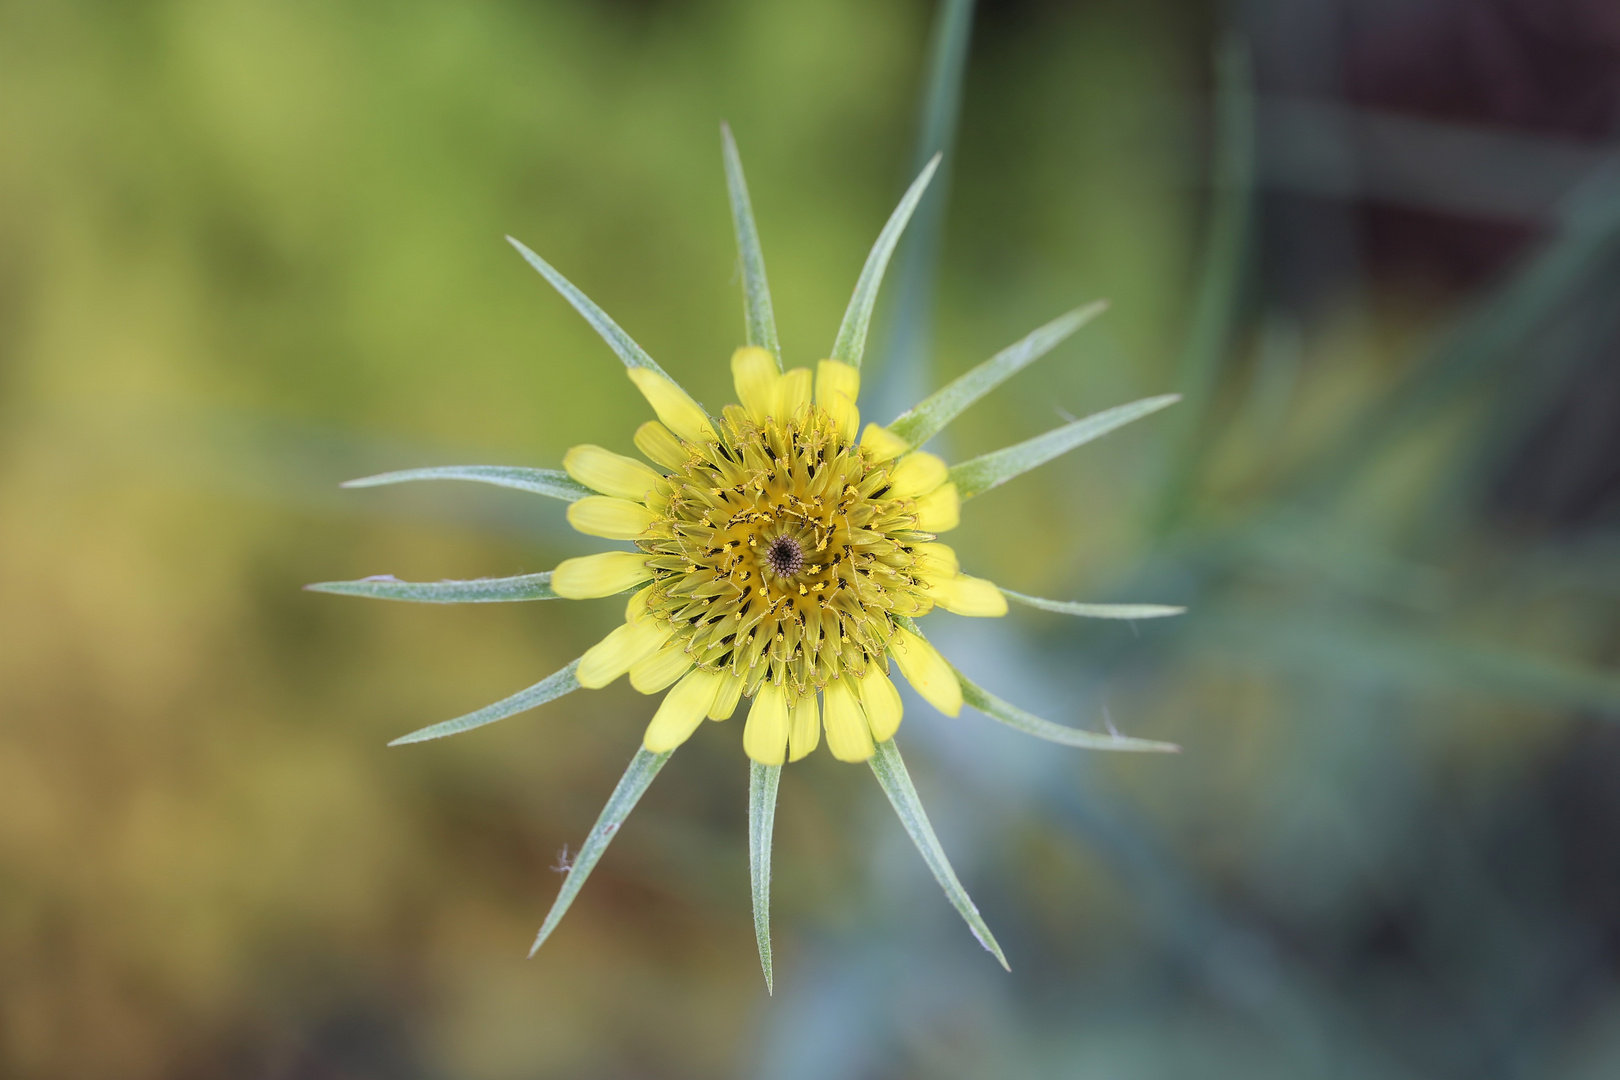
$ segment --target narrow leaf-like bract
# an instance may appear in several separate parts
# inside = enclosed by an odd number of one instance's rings
[[[832,349],[831,358],[860,368],[866,339],[879,288],[888,263],[910,218],[940,162],[940,156],[936,153],[908,189],[882,230],[864,265]]]
[[[1010,966],[991,932],[950,866],[921,804],[895,742],[891,739],[877,745],[870,764],[903,825],[946,895],[982,946],[996,957],[1005,969],[1010,970]]]
[[[1031,596],[1001,587],[1001,592],[1009,599],[1028,606],[1053,613],[1100,619],[1131,620],[1157,618],[1185,614],[1186,607],[1169,605],[1146,604],[1084,603],[1052,600]]]
[[[559,892],[528,954],[531,958],[557,926],[607,847],[656,775],[674,752],[654,753],[639,747],[637,752],[570,866]]]
[[[770,935],[770,901],[772,836],[781,766],[751,761],[749,797],[749,849],[753,918],[757,944],[768,993],[773,993],[772,953]]]
[[[903,439],[912,447],[920,447],[946,427],[954,418],[1009,378],[1051,350],[1107,308],[1107,301],[1098,301],[1072,311],[1042,326],[950,383],[887,425],[889,431]]]
[[[610,317],[583,293],[543,259],[515,238],[508,236],[507,240],[587,321],[620,358],[627,368],[647,368],[674,382],[672,378]]]
[[[574,480],[563,471],[523,467],[474,465],[419,468],[389,472],[348,481],[340,485],[345,488],[362,488],[425,480],[458,480],[479,482],[526,491],[572,502],[598,493]]]
[[[305,590],[352,596],[437,604],[531,601],[557,598],[550,586],[551,571],[511,577],[425,583],[400,581],[389,577],[368,578],[359,580],[317,583],[305,586]]]
[[[507,698],[469,714],[424,728],[394,740],[387,745],[394,746],[431,740],[467,731],[498,721],[549,702],[579,688],[576,672],[579,661],[575,660],[562,669],[538,683]]]
[[[962,688],[964,703],[992,718],[1017,730],[1044,740],[1072,747],[1092,750],[1171,753],[1179,752],[1180,747],[1173,743],[1085,731],[1047,721],[998,698],[956,671],[957,678]]]
[[[779,345],[761,245],[739,154],[728,124],[721,123],[726,179],[744,286],[746,343],[766,349],[776,358],[779,368],[781,363]]]
[[[964,500],[994,488],[1079,446],[1096,439],[1134,420],[1162,409],[1179,400],[1179,395],[1171,394],[1153,397],[1114,407],[1075,421],[1014,446],[973,459],[952,468],[949,476],[956,484],[959,497]]]

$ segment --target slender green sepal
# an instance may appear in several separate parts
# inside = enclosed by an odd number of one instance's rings
[[[721,124],[726,179],[744,286],[746,343],[769,351],[781,366],[780,350],[762,250],[740,157],[729,124]]]
[[[1047,721],[998,698],[974,683],[953,667],[962,689],[964,703],[1011,728],[1047,741],[1082,749],[1109,751],[1175,753],[1181,748],[1173,743],[1085,731]]]
[[[638,750],[569,868],[558,895],[546,917],[528,954],[532,958],[561,920],[594,867],[647,788],[674,751],[654,754],[643,747]]]
[[[387,745],[395,746],[432,740],[456,734],[484,726],[545,704],[579,688],[576,672],[579,661],[575,660],[562,669],[538,683],[507,698],[469,714],[424,728],[393,740]]]
[[[672,378],[599,307],[548,263],[521,242],[509,236],[507,240],[585,319],[619,357],[627,368],[647,368],[674,382]]]
[[[1181,606],[1148,604],[1082,603],[1052,600],[1031,596],[1002,588],[1001,592],[1009,599],[1021,604],[1049,612],[1091,618],[1123,620],[1151,619],[1184,614],[1187,608]]]
[[[773,993],[772,951],[770,937],[770,898],[772,837],[781,766],[763,764],[751,761],[749,797],[749,848],[753,917],[757,944],[768,993]]]
[[[936,154],[927,164],[905,194],[880,233],[861,272],[831,353],[831,358],[860,368],[867,335],[877,296],[887,265],[906,225],[939,165],[942,156]]]
[[[380,576],[357,580],[317,583],[304,586],[308,591],[402,601],[442,604],[508,602],[554,599],[556,595],[550,586],[551,571],[511,577],[425,583],[401,581],[390,576]]]
[[[1014,446],[979,457],[953,467],[949,476],[956,484],[959,497],[964,500],[992,489],[1077,447],[1101,437],[1130,422],[1160,410],[1180,400],[1180,395],[1170,394],[1145,399],[1112,408],[1075,421]]]
[[[1051,350],[1107,308],[1107,301],[1098,301],[1072,311],[1044,325],[955,380],[888,424],[888,430],[903,439],[912,447],[920,447],[946,427],[957,416],[1009,378]]]
[[[970,930],[983,947],[994,955],[1005,969],[1010,971],[1010,967],[999,945],[952,869],[923,808],[894,740],[890,739],[878,745],[870,763],[874,773],[905,828],[952,905],[966,922]]]
[[[363,488],[426,480],[457,480],[479,482],[535,493],[571,502],[597,493],[574,480],[563,471],[523,467],[474,465],[419,468],[389,472],[348,481],[340,485],[345,488]]]

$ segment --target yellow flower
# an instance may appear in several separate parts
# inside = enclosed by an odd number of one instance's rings
[[[570,665],[501,702],[394,740],[409,744],[467,731],[535,707],[574,690],[601,688],[624,675],[641,694],[661,694],[637,754],[574,862],[533,948],[548,937],[613,835],[668,757],[708,720],[726,720],[747,700],[740,742],[751,764],[750,847],[758,941],[768,984],[771,978],[768,914],[770,836],[779,767],[812,753],[823,739],[834,758],[870,765],[936,878],[985,947],[1007,961],[945,859],[893,741],[903,713],[896,674],[941,713],[957,717],[964,704],[1028,734],[1069,746],[1116,750],[1174,750],[1168,744],[1077,730],[1032,716],[967,680],[930,644],[914,621],[937,607],[964,616],[1005,616],[1009,599],[1052,611],[1101,618],[1152,618],[1182,610],[1158,605],[1076,604],[1024,596],[962,571],[956,553],[937,538],[959,524],[963,502],[1177,399],[1169,394],[1106,410],[1005,449],[953,466],[921,448],[955,416],[1101,313],[1101,303],[1077,309],[1040,328],[886,424],[860,424],[860,364],[877,291],[890,256],[939,159],[931,163],[907,192],[868,257],[829,356],[811,367],[782,368],[762,258],[735,146],[725,131],[727,180],[743,267],[747,342],[729,360],[737,402],[710,414],[603,312],[540,257],[514,240],[513,245],[593,326],[618,356],[654,414],[633,433],[642,461],[590,444],[573,447],[563,458],[564,471],[500,466],[459,466],[410,470],[350,482],[361,487],[424,479],[460,479],[503,485],[568,501],[568,522],[582,534],[633,544],[633,548],[566,559],[552,571],[513,578],[419,584],[385,577],[310,586],[319,591],[435,603],[627,597],[624,622]]]
[[[813,733],[790,752],[785,714],[820,715],[831,753],[843,761],[865,761],[900,723],[898,696],[884,696],[875,724],[856,689],[874,675],[888,684],[892,649],[905,650],[901,671],[949,672],[948,667],[928,643],[900,628],[897,617],[924,615],[938,605],[961,614],[999,616],[1008,608],[994,584],[962,574],[939,556],[924,517],[940,529],[955,525],[957,494],[943,460],[918,450],[884,458],[856,440],[860,372],[841,360],[821,360],[813,382],[808,367],[782,372],[765,348],[739,348],[731,360],[738,401],[711,421],[670,379],[644,368],[630,371],[659,418],[641,425],[634,442],[662,472],[594,446],[577,446],[563,458],[570,477],[601,493],[572,503],[568,519],[581,533],[634,541],[638,549],[568,560],[553,573],[552,588],[565,599],[589,599],[637,588],[621,626],[586,654],[581,685],[598,686],[648,660],[655,646],[681,680],[649,724],[644,743],[654,753],[673,749],[696,731],[702,718],[725,719],[742,698],[752,701],[743,747],[753,760],[772,766],[806,755],[815,745]],[[659,677],[636,687],[656,694],[668,681]],[[941,691],[918,685],[932,701]]]

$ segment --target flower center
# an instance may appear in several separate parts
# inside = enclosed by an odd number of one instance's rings
[[[673,623],[675,642],[703,669],[728,671],[744,678],[744,693],[751,697],[766,678],[797,696],[812,694],[845,672],[861,677],[872,662],[886,668],[885,652],[898,615],[921,615],[934,605],[917,573],[915,545],[933,540],[932,534],[917,530],[915,502],[887,497],[890,467],[844,439],[833,417],[812,405],[785,423],[770,419],[759,425],[740,407],[728,406],[714,442],[685,445],[689,460],[666,478],[667,489],[648,501],[661,516],[638,541],[655,575],[647,599],[648,616]]]
[[[770,570],[780,577],[790,577],[803,569],[805,562],[804,553],[799,543],[791,537],[783,535],[775,539],[768,548],[765,561]]]

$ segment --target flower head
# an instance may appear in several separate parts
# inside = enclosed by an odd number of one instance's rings
[[[1138,619],[1179,613],[1161,605],[1080,604],[1025,596],[961,572],[956,553],[937,538],[958,525],[962,502],[1176,400],[1171,394],[1108,409],[1005,449],[952,466],[921,448],[959,413],[1101,313],[1101,303],[1077,309],[1040,328],[888,423],[860,425],[860,364],[875,298],[890,256],[939,161],[932,161],[902,199],[867,259],[829,357],[811,367],[782,368],[759,242],[736,150],[727,130],[724,140],[728,184],[744,274],[747,343],[730,358],[737,401],[711,415],[603,312],[539,256],[514,240],[512,245],[599,331],[655,414],[633,434],[640,460],[587,444],[568,450],[561,471],[493,465],[416,469],[352,481],[350,487],[426,479],[464,479],[517,488],[568,501],[567,520],[581,533],[628,543],[630,548],[567,559],[550,572],[503,579],[416,584],[385,577],[310,586],[321,591],[435,603],[604,598],[627,594],[624,623],[566,668],[501,702],[400,738],[395,744],[424,741],[480,727],[582,688],[600,688],[627,674],[636,691],[663,696],[644,732],[643,744],[577,856],[533,947],[550,934],[626,816],[669,756],[708,719],[726,720],[748,699],[742,746],[751,760],[750,845],[758,941],[768,983],[771,977],[768,917],[770,835],[779,769],[816,749],[823,733],[834,758],[867,761],[937,879],[984,946],[1007,963],[941,851],[893,740],[903,715],[896,673],[937,710],[956,717],[964,703],[1009,726],[1052,742],[1096,750],[1174,750],[1167,744],[1084,731],[1045,721],[1001,700],[964,677],[928,642],[914,620],[938,607],[967,616],[1005,616],[1009,600],[1077,616]]]

